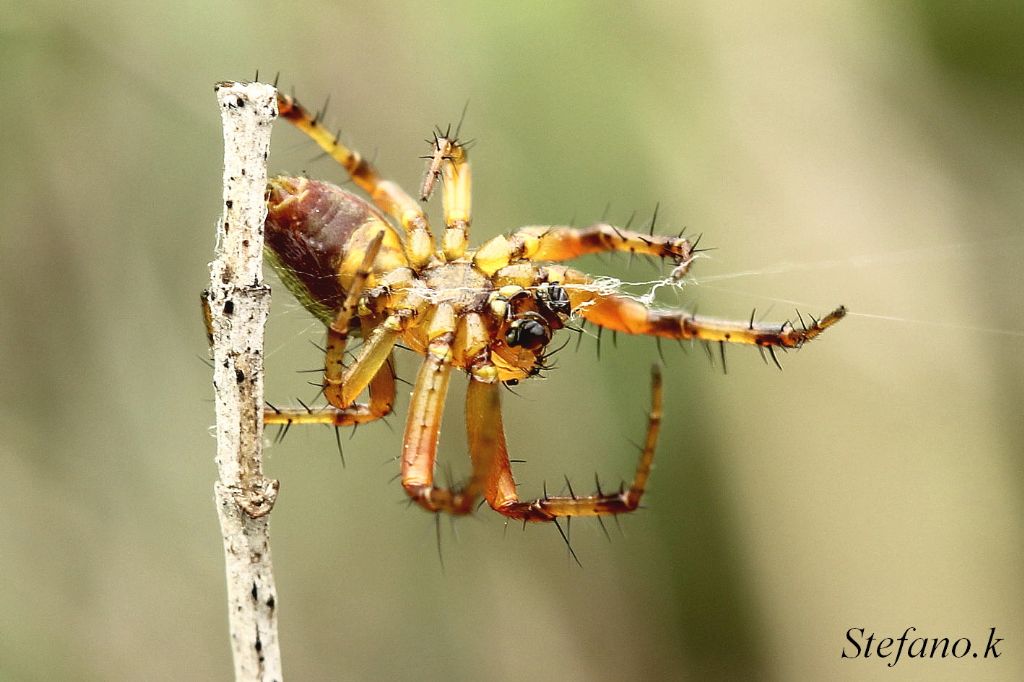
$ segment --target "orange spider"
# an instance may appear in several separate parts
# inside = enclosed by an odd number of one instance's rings
[[[662,337],[754,345],[774,355],[774,347],[798,348],[844,317],[843,306],[805,327],[703,318],[680,310],[657,310],[596,285],[590,275],[555,263],[592,253],[618,251],[671,259],[676,280],[685,274],[696,250],[687,239],[634,232],[603,223],[587,227],[531,226],[491,239],[474,251],[467,248],[471,216],[471,175],[465,145],[448,133],[435,136],[420,199],[426,202],[436,180],[441,179],[445,230],[438,249],[421,204],[392,182],[383,179],[359,153],[346,147],[292,97],[278,94],[279,113],[305,133],[344,168],[375,205],[330,183],[299,177],[275,177],[268,186],[265,253],[284,283],[303,305],[328,327],[323,392],[329,407],[266,409],[265,424],[358,425],[389,415],[395,399],[395,378],[390,360],[393,348],[399,343],[425,356],[413,390],[401,459],[401,483],[411,499],[429,511],[467,514],[481,493],[491,507],[507,517],[529,521],[551,521],[561,516],[596,516],[629,512],[638,507],[651,469],[661,418],[662,387],[656,367],[652,377],[652,402],[644,444],[631,486],[613,492],[520,501],[512,475],[500,410],[500,387],[539,374],[554,333],[573,315],[613,331]],[[466,416],[473,475],[461,491],[435,486],[434,473],[440,424],[452,368],[463,369],[469,376]],[[343,363],[348,339],[355,334],[365,339],[357,358],[349,367]],[[366,388],[370,392],[367,405],[355,401]]]

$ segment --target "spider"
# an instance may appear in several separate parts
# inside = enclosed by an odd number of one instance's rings
[[[425,356],[414,383],[401,456],[401,484],[411,500],[429,511],[461,515],[472,512],[480,495],[497,513],[526,522],[551,522],[559,517],[617,515],[638,508],[651,471],[662,415],[662,381],[656,366],[651,375],[651,402],[645,438],[632,483],[609,493],[599,489],[592,495],[545,496],[531,501],[520,501],[511,470],[500,409],[500,388],[540,374],[554,334],[574,316],[613,331],[672,339],[753,345],[775,357],[775,348],[797,348],[840,320],[846,312],[843,306],[802,326],[711,319],[680,310],[657,310],[599,285],[591,276],[559,263],[598,252],[628,252],[672,261],[674,280],[684,277],[698,249],[686,238],[636,232],[602,223],[587,227],[529,226],[489,240],[474,250],[467,247],[471,221],[471,174],[466,145],[448,130],[435,132],[419,201],[385,178],[356,151],[347,147],[292,96],[278,94],[278,112],[338,162],[373,204],[330,183],[303,177],[278,176],[269,181],[265,229],[267,258],[289,290],[328,329],[322,387],[328,406],[321,409],[267,407],[263,418],[267,425],[318,424],[352,426],[377,420],[391,413],[397,389],[391,354],[398,344]],[[461,489],[437,486],[434,475],[441,419],[451,374],[456,367],[469,375],[465,412],[473,476]],[[440,180],[445,227],[439,246],[435,243],[422,205]],[[347,342],[355,335],[364,339],[353,363],[345,365]],[[355,402],[365,389],[370,396],[366,403]]]

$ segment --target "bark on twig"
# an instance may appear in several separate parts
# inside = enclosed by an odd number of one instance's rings
[[[281,680],[281,664],[277,630],[276,592],[272,570],[268,521],[278,490],[278,481],[265,478],[262,469],[263,418],[263,333],[271,297],[262,277],[263,226],[266,212],[264,195],[267,182],[266,164],[272,123],[277,115],[276,90],[267,84],[225,82],[215,87],[222,114],[225,146],[224,177],[224,214],[218,226],[215,260],[210,265],[211,283],[205,297],[213,347],[218,479],[214,486],[226,562],[230,629],[237,682]]]

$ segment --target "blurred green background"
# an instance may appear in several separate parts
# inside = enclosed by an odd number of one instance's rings
[[[754,305],[772,320],[848,304],[852,317],[774,370],[748,350],[732,350],[727,376],[700,351],[666,346],[666,421],[646,510],[626,519],[608,544],[596,523],[576,523],[571,537],[584,568],[573,566],[554,527],[508,528],[489,510],[442,529],[445,571],[438,564],[433,517],[405,506],[394,472],[408,396],[401,396],[392,426],[367,426],[346,442],[347,468],[342,468],[329,430],[295,430],[268,451],[268,472],[283,482],[272,525],[285,673],[289,679],[1020,679],[1024,676],[1022,406],[1024,151],[1024,12],[1018,2],[763,3],[440,3],[36,2],[0,8],[2,227],[0,231],[0,680],[226,679],[231,676],[221,547],[215,512],[211,390],[198,307],[220,206],[221,132],[213,82],[276,73],[313,108],[331,94],[328,122],[405,187],[417,186],[430,128],[456,120],[469,100],[464,135],[475,139],[475,241],[531,223],[611,219],[646,218],[659,200],[662,230],[685,226],[717,249],[697,264],[682,301],[709,314],[745,319]],[[592,339],[559,355],[560,370],[506,398],[506,423],[525,497],[568,474],[577,490],[630,475],[644,421],[653,341],[606,337],[599,362]],[[268,398],[282,402],[316,393],[295,370],[319,366],[320,328],[277,285],[268,336]],[[1005,637],[1000,660],[840,660],[849,627],[896,636],[912,625],[927,636]],[[275,133],[270,169],[343,179],[302,137],[282,123]],[[455,381],[442,442],[445,459],[465,473],[460,381]],[[584,268],[637,280],[657,276],[645,263],[592,258]],[[417,358],[399,359],[400,374],[411,380]]]

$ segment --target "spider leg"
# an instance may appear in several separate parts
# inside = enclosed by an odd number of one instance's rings
[[[343,409],[352,404],[357,396],[363,391],[386,365],[393,349],[399,339],[402,329],[402,323],[400,315],[391,315],[380,324],[374,327],[367,336],[356,359],[338,379],[331,378],[325,370],[324,396],[330,404]],[[332,348],[328,347],[327,368],[335,366],[330,355]]]
[[[627,488],[623,487],[616,493],[608,494],[599,491],[589,496],[548,496],[530,501],[519,501],[511,471],[503,429],[500,408],[499,384],[484,382],[473,377],[467,393],[467,426],[470,450],[475,471],[483,473],[483,493],[490,506],[503,515],[520,520],[537,522],[552,521],[561,516],[602,516],[631,512],[639,506],[650,473],[659,432],[662,413],[662,385],[660,371],[655,366],[652,370],[652,400],[645,440],[632,484]]]
[[[424,362],[421,367],[414,387],[404,439],[401,467],[402,485],[411,499],[427,510],[437,512],[442,511],[459,515],[472,513],[478,492],[478,476],[474,477],[466,488],[460,491],[451,490],[434,486],[434,472],[440,427],[451,371],[453,334],[449,332],[431,341]]]
[[[329,328],[324,377],[324,396],[331,406],[314,410],[303,408],[269,408],[264,411],[264,424],[324,424],[344,426],[370,422],[390,414],[395,398],[395,378],[389,359],[402,330],[401,318],[397,315],[390,316],[377,326],[366,320],[362,321],[365,341],[355,362],[346,369],[342,363],[347,343],[347,330],[358,295],[352,293],[363,286],[374,248],[370,248],[366,257],[344,304]],[[368,405],[355,403],[355,398],[368,386],[370,390],[370,401]]]
[[[370,399],[368,404],[352,403],[343,408],[328,406],[318,408],[292,407],[269,407],[264,410],[264,425],[321,424],[332,426],[352,426],[372,422],[387,416],[392,412],[396,394],[395,379],[390,363],[384,363],[369,383],[369,393]]]
[[[383,231],[377,234],[366,247],[362,262],[357,269],[341,307],[328,327],[324,374],[324,396],[330,404],[340,408],[348,407],[366,386],[389,356],[398,336],[397,319],[381,325],[381,333],[364,325],[367,333],[367,343],[356,363],[346,372],[344,360],[351,321],[357,310],[367,279],[372,272],[372,267],[381,245],[384,235]]]
[[[458,140],[435,136],[432,143],[434,154],[425,176],[421,194],[424,201],[428,198],[435,178],[439,173],[442,179],[442,202],[446,229],[442,238],[442,250],[446,260],[450,262],[463,256],[466,250],[471,219],[471,171],[465,148]]]
[[[309,137],[326,153],[343,166],[355,183],[369,195],[375,204],[398,221],[408,235],[407,254],[413,267],[419,269],[429,263],[433,256],[434,246],[428,220],[421,205],[405,192],[398,184],[381,178],[377,170],[356,151],[342,144],[338,136],[330,132],[320,123],[319,118],[308,111],[293,97],[277,92],[279,115],[290,122]]]
[[[798,348],[838,322],[847,312],[845,306],[840,306],[819,320],[811,316],[811,324],[800,322],[798,326],[789,321],[779,324],[767,324],[750,321],[732,321],[699,316],[684,310],[655,310],[634,299],[614,294],[603,294],[594,287],[593,280],[586,274],[569,268],[549,267],[546,272],[550,281],[560,281],[568,293],[572,308],[588,321],[605,328],[626,333],[674,339],[693,339],[726,343],[746,344],[771,349],[775,347]]]
[[[608,224],[598,224],[585,228],[577,228],[565,226],[529,226],[521,228],[509,236],[498,236],[485,243],[477,251],[473,262],[482,270],[489,275],[521,259],[540,261],[564,261],[588,254],[614,251],[640,254],[660,258],[670,258],[675,265],[672,276],[677,279],[685,275],[694,257],[694,246],[686,238],[642,233],[619,228]]]
[[[349,383],[353,386],[361,385],[360,389],[354,393],[353,398],[367,386],[362,377],[368,374],[370,378],[368,382],[370,397],[369,404],[350,403],[343,407],[328,406],[312,409],[305,407],[279,407],[269,406],[264,409],[264,425],[319,424],[338,426],[349,426],[371,422],[384,417],[391,413],[394,404],[396,391],[394,374],[386,353],[383,365],[377,365],[376,373],[370,373],[379,354],[379,349],[372,358],[363,363],[365,368]],[[209,304],[204,293],[200,300],[208,336],[212,336]],[[397,333],[389,347],[385,342],[376,344],[382,348],[386,347],[388,355],[397,338]]]

